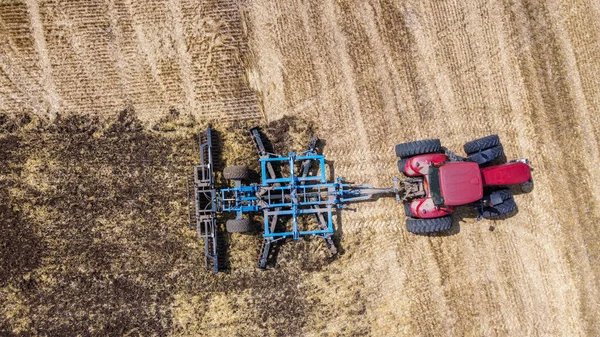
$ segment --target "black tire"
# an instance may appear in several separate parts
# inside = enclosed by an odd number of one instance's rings
[[[490,207],[483,207],[480,213],[483,218],[494,218],[514,212],[518,208],[513,198],[505,200],[503,203]]]
[[[404,210],[407,217],[414,217],[415,215],[411,212],[410,207],[411,202],[404,202]]]
[[[475,162],[480,165],[484,165],[488,164],[504,155],[503,149],[501,145],[500,145],[487,149],[486,149],[468,156],[469,161]]]
[[[249,232],[252,230],[251,223],[249,219],[241,218],[243,219],[232,219],[227,221],[226,224],[226,228],[227,232],[232,233],[244,233]]]
[[[406,163],[408,160],[408,158],[406,158],[398,161],[398,164],[397,162],[399,172],[405,174],[404,167]]]
[[[530,179],[530,181],[520,185],[520,189],[522,193],[529,193],[533,191],[534,187],[534,183],[532,179]]]
[[[406,143],[397,144],[395,148],[396,153],[397,157],[406,158],[411,157],[416,155],[432,153],[437,153],[441,152],[441,143],[439,139],[430,139],[426,140],[415,141]]]
[[[409,232],[415,234],[419,234],[439,232],[447,230],[452,227],[452,217],[450,215],[438,218],[424,219],[420,219],[408,218],[406,221],[406,227]]]
[[[492,194],[496,194],[500,196],[503,201],[514,198],[513,197],[513,195],[510,189],[501,189],[503,190],[498,190],[491,193]]]
[[[468,155],[497,146],[501,145],[498,135],[490,135],[485,137],[474,140],[466,143],[463,147],[466,154]]]
[[[223,176],[225,179],[232,180],[243,180],[248,178],[249,176],[248,166],[231,166],[230,167],[226,167],[223,171]]]

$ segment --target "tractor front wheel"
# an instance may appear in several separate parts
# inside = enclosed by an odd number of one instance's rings
[[[452,217],[449,215],[444,217],[425,219],[420,219],[408,218],[406,221],[406,227],[409,232],[415,234],[419,234],[439,232],[447,230],[452,227]]]

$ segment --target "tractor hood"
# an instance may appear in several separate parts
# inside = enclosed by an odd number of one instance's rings
[[[454,206],[466,204],[479,200],[483,197],[483,183],[478,163],[472,162],[453,162],[439,167],[439,177],[441,193],[444,200],[444,204],[450,206]]]

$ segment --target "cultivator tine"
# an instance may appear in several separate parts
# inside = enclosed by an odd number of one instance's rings
[[[271,255],[272,249],[276,243],[270,238],[263,238],[261,246],[259,250],[258,263],[258,267],[262,269],[266,269],[266,267]],[[278,216],[277,214],[270,216],[269,222],[270,226],[270,231],[274,233],[277,224]],[[280,211],[282,208],[276,208],[275,211]]]
[[[331,235],[327,234],[328,235],[323,236],[325,244],[331,255],[337,255],[337,249]],[[316,212],[315,214],[318,225],[321,230],[328,230],[328,223],[323,216],[322,212]],[[312,164],[312,160],[306,160],[302,162],[301,170],[302,174],[302,178],[306,178],[310,170]],[[312,138],[310,143],[307,149],[307,154],[315,154],[316,150],[317,138]],[[313,205],[312,208],[318,210],[320,206],[316,205]],[[306,181],[301,181],[299,185],[304,185]]]
[[[312,163],[312,160],[309,159],[303,161],[300,169],[301,175],[304,179],[308,174]],[[306,154],[316,154],[316,150],[315,152],[317,142],[317,138],[312,138],[310,143],[307,149]],[[305,182],[301,182],[302,186]]]
[[[324,238],[325,244],[331,255],[333,256],[337,254],[337,248],[334,241],[333,240],[332,236],[328,234],[324,236]],[[318,212],[319,213],[315,213],[320,230],[324,230],[328,229],[328,223],[324,218],[322,213]],[[313,209],[317,209],[319,208],[316,204],[315,206],[314,204]]]
[[[258,267],[262,269],[266,268],[273,247],[275,243],[271,238],[263,238],[261,246],[259,250],[258,263]],[[268,157],[269,155],[262,140],[259,129],[255,127],[249,130],[251,138],[260,157]],[[270,226],[270,231],[274,232],[277,224],[278,216],[277,214],[270,216],[269,220]],[[266,166],[267,172],[272,180],[277,177],[274,169],[271,163],[267,161]],[[280,183],[274,183],[273,186],[280,186]],[[276,212],[281,210],[281,208],[274,208]]]

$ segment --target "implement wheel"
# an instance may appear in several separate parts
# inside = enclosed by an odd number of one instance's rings
[[[241,218],[243,219],[232,219],[227,221],[226,224],[226,228],[227,232],[232,233],[246,233],[251,231],[252,229],[250,219]]]
[[[230,166],[226,167],[223,171],[223,176],[225,179],[232,180],[243,180],[248,178],[249,176],[248,166]]]

